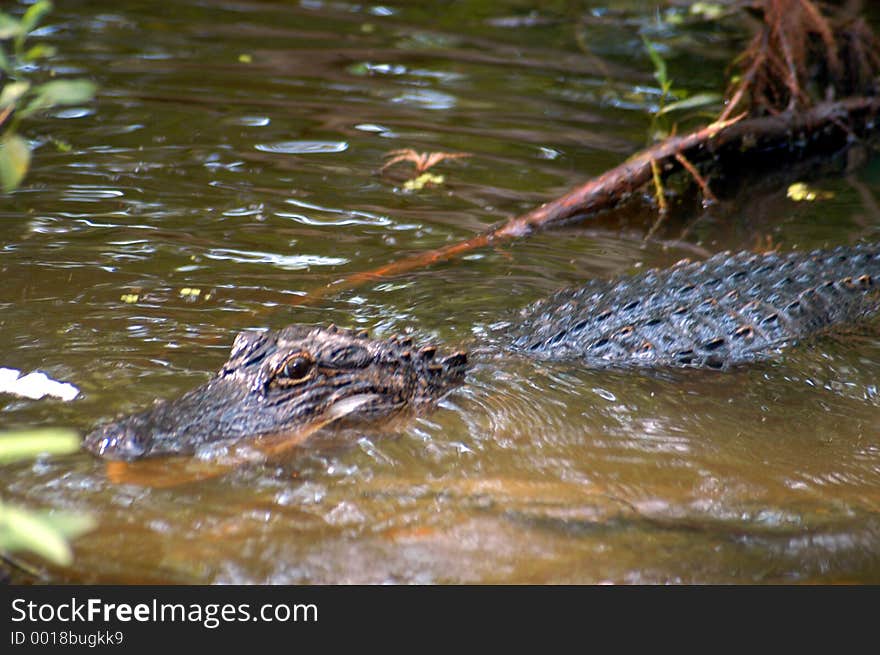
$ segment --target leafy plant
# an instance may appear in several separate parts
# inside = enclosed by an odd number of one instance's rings
[[[700,93],[691,95],[686,90],[673,88],[673,81],[668,74],[666,62],[655,46],[646,39],[642,39],[648,54],[654,67],[654,76],[660,86],[660,95],[658,103],[658,109],[652,114],[651,130],[653,138],[658,139],[666,138],[672,131],[671,127],[665,119],[669,114],[678,111],[699,109],[716,104],[721,100],[721,95],[714,93]]]
[[[442,185],[445,180],[445,176],[426,173],[429,169],[445,160],[457,159],[471,156],[471,153],[425,152],[418,152],[412,149],[399,149],[390,151],[385,155],[388,160],[381,168],[381,172],[400,162],[411,162],[414,166],[416,175],[405,182],[403,187],[408,191],[418,191],[429,185],[436,186]]]
[[[0,11],[0,188],[7,193],[18,187],[29,169],[31,158],[31,150],[27,140],[18,133],[20,122],[35,114],[58,106],[82,104],[91,100],[96,92],[96,84],[86,79],[59,79],[38,83],[27,76],[40,70],[39,63],[55,55],[55,49],[45,44],[29,45],[29,38],[44,17],[52,10],[53,6],[49,0],[40,0],[28,8],[19,19]]]
[[[34,511],[11,505],[0,500],[0,553],[21,550],[31,551],[58,565],[66,566],[72,562],[72,553],[68,540],[76,537],[92,528],[95,523],[91,517],[78,513],[51,511]],[[48,453],[53,454],[64,454],[74,452],[80,448],[80,438],[74,430],[43,429],[1,433],[0,438],[0,464]]]

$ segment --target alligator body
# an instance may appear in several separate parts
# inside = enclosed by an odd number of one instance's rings
[[[575,289],[566,289],[521,310],[514,319],[503,324],[496,341],[507,350],[542,359],[577,362],[588,367],[666,367],[723,369],[770,357],[786,347],[842,323],[857,321],[874,312],[880,303],[880,243],[805,253],[778,254],[722,253],[700,263],[685,263],[614,280],[597,280]],[[364,332],[296,325],[276,331],[239,333],[227,362],[210,381],[175,400],[161,401],[149,409],[98,428],[86,437],[84,447],[102,456],[118,459],[191,452],[206,443],[285,433],[343,418],[347,421],[370,420],[431,405],[464,381],[468,356],[463,352],[440,355],[436,346],[414,347],[410,339],[372,339]]]
[[[514,349],[542,359],[578,360],[591,367],[689,367],[721,369],[762,359],[799,340],[839,324],[857,321],[876,309],[880,285],[880,244],[792,254],[721,253],[701,263],[681,263],[672,267],[612,281],[594,280],[579,288],[563,290],[522,310],[519,319],[508,327]]]

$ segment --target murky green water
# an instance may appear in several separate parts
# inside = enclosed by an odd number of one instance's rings
[[[56,9],[42,37],[59,48],[58,73],[91,77],[102,85],[96,104],[32,123],[28,135],[39,143],[25,188],[0,200],[0,365],[41,370],[81,387],[84,396],[71,403],[0,398],[0,428],[59,425],[81,429],[188,389],[220,367],[236,330],[306,321],[368,327],[380,335],[411,329],[418,338],[463,344],[502,314],[563,285],[672,263],[695,253],[751,247],[765,234],[788,250],[880,237],[880,165],[875,161],[850,176],[814,182],[835,196],[820,203],[792,203],[783,188],[711,209],[680,241],[681,224],[644,247],[640,229],[602,226],[554,231],[426,270],[326,296],[311,307],[294,307],[297,298],[351,273],[468,236],[541,203],[625,158],[647,142],[648,110],[658,99],[639,33],[661,43],[678,87],[712,91],[738,43],[716,25],[673,28],[639,2],[549,2],[533,21],[515,22],[534,3],[494,2],[353,4],[342,2],[189,2],[171,4],[91,2]],[[873,328],[808,344],[774,363],[727,373],[621,374],[500,359],[484,359],[435,413],[389,430],[316,438],[313,445],[267,465],[245,467],[213,479],[162,489],[115,483],[102,463],[85,454],[2,468],[2,497],[35,506],[88,511],[99,527],[76,542],[74,567],[46,570],[50,580],[104,582],[506,582],[880,582],[880,339]],[[470,152],[472,157],[438,165],[447,183],[414,194],[400,190],[410,170],[402,164],[379,176],[384,153],[397,148]],[[73,145],[62,153],[47,140],[49,134]]]

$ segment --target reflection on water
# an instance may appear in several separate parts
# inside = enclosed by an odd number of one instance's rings
[[[876,162],[849,179],[821,179],[832,200],[794,205],[781,190],[705,213],[680,245],[643,244],[640,229],[560,230],[423,271],[323,297],[315,306],[296,306],[294,301],[351,273],[464,237],[557,195],[643,146],[655,92],[638,29],[656,18],[617,10],[516,21],[520,3],[497,1],[475,16],[464,5],[307,3],[245,2],[181,5],[168,14],[151,3],[57,8],[45,37],[59,48],[58,72],[89,76],[102,84],[96,107],[66,110],[32,125],[37,148],[28,184],[0,205],[3,284],[0,288],[0,364],[76,383],[84,396],[73,403],[0,398],[0,427],[68,425],[82,429],[198,385],[223,362],[237,330],[306,321],[368,327],[379,335],[403,332],[482,350],[492,323],[559,286],[670,264],[695,252],[752,247],[757,232],[786,248],[804,248],[878,237]],[[83,454],[4,466],[0,494],[29,505],[88,510],[100,520],[97,530],[77,540],[74,567],[46,572],[52,580],[112,582],[755,582],[880,581],[880,437],[878,433],[880,346],[876,323],[806,344],[776,361],[726,373],[588,371],[478,352],[467,383],[427,416],[370,430],[315,433],[307,447],[205,473],[198,462],[154,461],[133,475]],[[713,90],[732,49],[723,32],[669,26],[671,71],[693,91]],[[400,148],[473,154],[437,167],[446,183],[414,193],[402,189],[407,170],[379,176],[385,153]],[[591,52],[583,52],[570,37],[572,20],[587,30]],[[54,148],[46,134],[72,145],[69,150]],[[682,228],[671,224],[665,237],[677,240]],[[700,71],[686,68],[699,53]]]

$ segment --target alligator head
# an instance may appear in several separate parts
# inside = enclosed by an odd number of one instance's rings
[[[330,327],[295,325],[276,331],[238,333],[227,361],[210,381],[176,399],[159,401],[151,408],[97,428],[85,437],[84,448],[109,459],[130,460],[148,456],[191,453],[201,446],[214,442],[290,433],[339,419],[349,422],[386,417],[406,409],[415,409],[432,403],[463,382],[468,356],[462,351],[441,358],[433,345],[415,349],[410,339],[393,337],[381,340],[368,337],[367,333]]]

